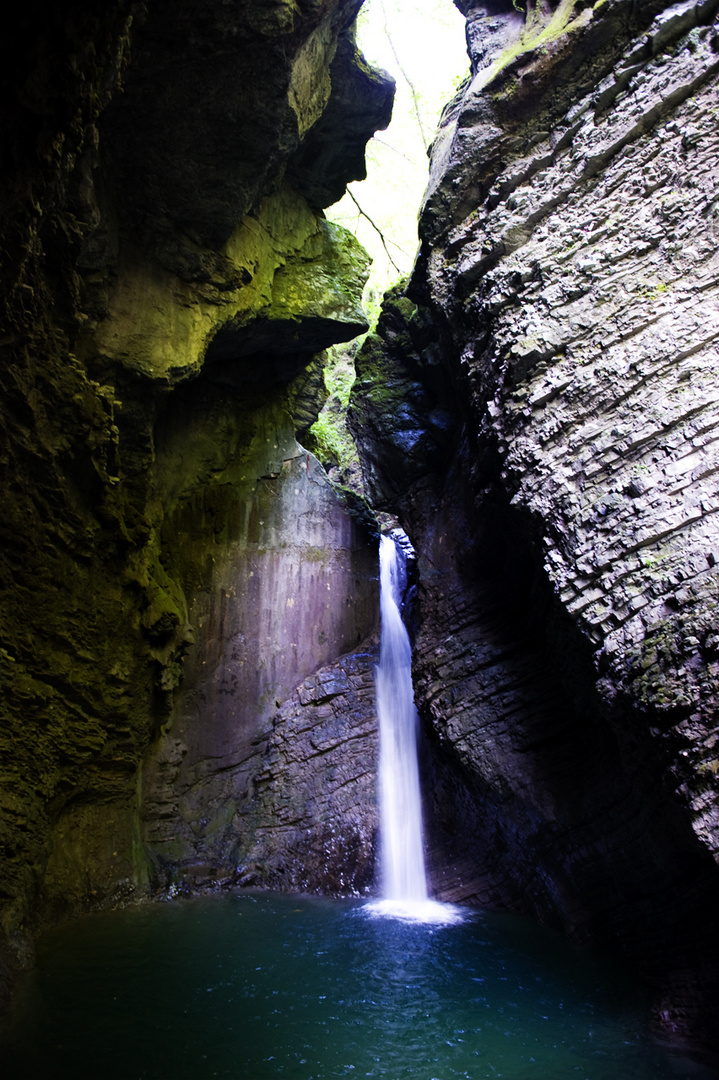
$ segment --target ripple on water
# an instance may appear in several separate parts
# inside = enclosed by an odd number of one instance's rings
[[[645,1002],[627,986],[626,973],[608,969],[555,934],[516,917],[431,903],[409,912],[390,905],[309,897],[248,894],[185,901],[93,916],[47,933],[38,944],[38,966],[18,996],[13,1028],[0,1035],[1,1080],[333,1080],[337,1077],[434,1080],[710,1080],[658,1046],[647,1033]]]

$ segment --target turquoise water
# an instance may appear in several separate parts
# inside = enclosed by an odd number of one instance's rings
[[[278,1077],[294,1080],[328,1080],[335,1077],[434,1080],[702,1080],[707,1074],[658,1046],[646,1032],[644,1002],[614,971],[591,960],[560,937],[513,916],[472,911],[460,925],[424,925],[373,916],[361,902],[262,894],[202,898],[91,916],[46,934],[39,943],[37,968],[20,989],[10,1031],[0,1040],[0,1075],[6,1080],[261,1080]]]

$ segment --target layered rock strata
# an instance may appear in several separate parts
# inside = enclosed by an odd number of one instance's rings
[[[368,434],[362,453],[376,499],[394,504],[418,551],[422,621],[416,648],[417,698],[430,745],[435,882],[441,894],[516,907],[632,958],[654,984],[656,1016],[667,1029],[715,1042],[719,979],[716,750],[717,666],[716,382],[718,289],[716,156],[719,43],[716,3],[529,4],[526,14],[508,3],[477,4],[464,2],[472,76],[445,113],[433,149],[430,179],[420,222],[422,249],[409,294],[433,315],[437,342],[418,332],[426,314],[397,320],[397,303],[359,359],[354,415]],[[454,400],[454,445],[439,453],[430,405],[446,407]],[[381,370],[399,396],[425,407],[382,413]],[[411,449],[424,440],[435,448],[423,471]],[[438,356],[446,378],[440,399],[436,394]]]
[[[232,725],[233,750],[240,763],[226,755],[221,767],[209,770],[181,737],[186,729],[197,739],[192,724],[179,723],[151,757],[146,778],[147,794],[142,810],[145,836],[156,876],[163,879],[170,895],[200,887],[260,885],[271,888],[353,895],[367,894],[374,886],[378,826],[376,800],[377,727],[375,713],[374,669],[378,659],[377,641],[369,640],[366,649],[355,650],[309,676],[282,701],[274,701],[266,721],[250,730]]]
[[[0,755],[2,962],[25,963],[39,918],[203,880],[240,878],[251,862],[253,879],[351,890],[367,883],[374,836],[374,797],[366,779],[374,753],[364,643],[375,633],[377,617],[376,540],[361,508],[336,491],[297,440],[323,403],[318,351],[367,327],[360,300],[369,260],[351,236],[327,222],[321,210],[360,169],[365,141],[390,119],[393,85],[368,68],[354,46],[353,23],[360,0],[266,4],[118,2],[97,12],[82,4],[29,4],[2,42],[2,435],[2,719]],[[331,857],[330,796],[316,794],[333,768],[332,739],[342,757],[346,846]],[[280,857],[267,770],[277,777],[273,798],[282,803],[297,772],[306,791],[281,818],[298,836]],[[337,690],[290,708],[316,670],[336,664]],[[344,726],[326,713],[339,693],[349,702]],[[283,728],[310,725],[324,748]]]

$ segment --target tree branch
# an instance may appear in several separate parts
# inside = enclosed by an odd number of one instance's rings
[[[414,168],[418,167],[415,159],[410,157],[397,147],[387,141],[380,138],[375,134],[370,142],[375,143],[388,149],[400,156]]]
[[[384,18],[384,31],[396,62],[399,70],[408,86],[412,97],[414,114],[419,128],[421,137],[425,150],[428,151],[429,144],[422,119],[419,94],[414,86],[400,60],[391,35],[389,29],[387,15],[384,0],[381,0],[381,5]]]
[[[365,218],[378,234],[388,258],[395,270],[402,275],[402,270],[397,265],[392,257],[387,245],[385,238],[381,230],[367,213],[363,209],[349,188],[348,186],[345,190],[352,200],[361,216]],[[398,245],[394,244],[401,251]]]

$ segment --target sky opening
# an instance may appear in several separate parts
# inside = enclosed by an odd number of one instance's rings
[[[377,304],[386,288],[411,271],[417,248],[417,215],[428,177],[428,151],[443,107],[452,97],[468,71],[464,31],[466,22],[451,0],[366,0],[358,19],[358,44],[369,62],[388,71],[396,79],[397,86],[392,123],[386,131],[378,133],[367,145],[367,181],[349,184],[349,194],[327,211],[327,217],[353,231],[374,259],[367,298],[370,309]],[[385,250],[377,230],[381,232],[390,255]]]

